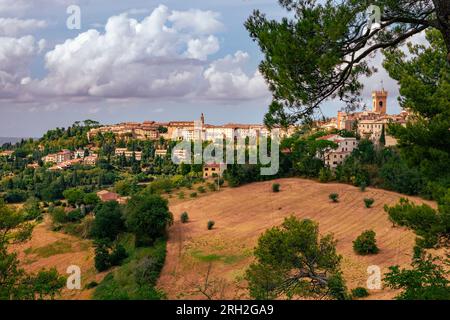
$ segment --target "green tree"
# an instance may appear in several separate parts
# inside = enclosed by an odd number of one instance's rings
[[[70,205],[79,205],[83,203],[85,198],[86,194],[81,188],[72,188],[64,191],[63,194],[64,198],[67,200]]]
[[[348,106],[355,106],[359,100],[358,95],[362,88],[359,78],[363,76],[370,76],[373,72],[367,61],[370,56],[379,49],[396,48],[409,38],[427,29],[435,30],[444,38],[445,48],[444,60],[450,61],[450,6],[447,0],[409,0],[405,1],[391,0],[377,0],[369,2],[362,0],[345,0],[337,2],[332,0],[319,1],[301,0],[279,0],[280,5],[290,13],[289,17],[285,17],[281,21],[271,20],[257,9],[245,24],[252,39],[257,42],[265,57],[259,68],[268,83],[273,95],[273,102],[265,119],[266,124],[270,126],[295,122],[301,118],[310,115],[327,99],[337,97],[346,102]],[[380,26],[376,27],[367,24],[373,21],[372,16],[366,13],[370,3],[381,8]]]
[[[398,141],[402,157],[408,166],[418,170],[421,175],[428,181],[433,180],[443,181],[443,185],[450,186],[450,134],[449,128],[450,124],[450,65],[446,61],[446,55],[447,51],[441,33],[431,30],[425,34],[430,45],[408,45],[409,57],[402,50],[390,50],[385,52],[386,58],[384,66],[392,78],[398,81],[400,88],[400,105],[412,113],[405,127],[395,123],[388,126],[388,130]]]
[[[372,230],[366,230],[353,241],[353,248],[355,252],[361,255],[375,254],[379,252],[379,248],[377,247],[376,240],[376,233]]]
[[[95,218],[92,224],[90,233],[93,238],[98,239],[107,239],[110,241],[114,241],[119,234],[125,230],[124,219],[121,206],[115,201],[108,201],[110,202],[101,203],[94,209]]]
[[[152,245],[157,238],[164,236],[167,228],[173,221],[173,217],[168,208],[168,201],[158,195],[147,195],[139,194],[132,197],[128,202],[126,208],[126,224],[128,229],[136,235],[136,243],[138,246],[143,245]]]
[[[388,269],[391,271],[385,274],[384,283],[390,288],[396,290],[401,290],[401,293],[395,298],[401,300],[450,300],[450,282],[448,279],[448,272],[443,265],[442,261],[437,262],[438,258],[434,258],[430,255],[426,256],[422,253],[420,257],[413,259],[412,268],[402,269],[398,266],[393,266]],[[448,266],[448,261],[443,263]]]
[[[318,224],[310,220],[299,220],[294,217],[286,218],[281,227],[275,227],[267,231],[259,238],[257,247],[254,252],[257,261],[249,267],[246,273],[251,296],[258,299],[271,299],[281,296],[344,299],[348,297],[347,290],[340,269],[341,256],[336,253],[336,242],[331,234],[320,238]]]

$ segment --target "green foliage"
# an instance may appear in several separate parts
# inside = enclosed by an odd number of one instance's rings
[[[20,190],[16,190],[11,190],[7,192],[6,193],[3,197],[4,201],[11,204],[21,203],[25,201],[26,200],[28,196],[27,192]]]
[[[136,181],[133,179],[123,179],[125,180],[120,180],[115,183],[114,188],[115,192],[116,192],[122,196],[129,196],[137,192],[138,188]]]
[[[164,263],[166,255],[166,242],[158,239],[151,248],[138,248],[132,251],[126,263],[107,275],[100,284],[96,287],[93,298],[97,300],[158,300],[164,298],[164,294],[155,288],[156,283]]]
[[[151,244],[158,238],[165,235],[167,227],[173,222],[173,217],[168,208],[168,201],[157,195],[151,195],[139,194],[132,197],[128,202],[126,208],[126,225],[129,231],[133,232],[136,236],[136,242],[138,246]]]
[[[201,193],[206,193],[206,190],[204,186],[199,186],[197,189],[198,192]]]
[[[125,248],[120,244],[115,244],[112,249],[111,246],[107,241],[99,240],[95,244],[95,258],[94,260],[97,271],[102,272],[107,270],[114,266],[120,265],[128,256]]]
[[[70,222],[65,211],[63,207],[54,207],[49,210],[50,216],[54,225],[63,224]]]
[[[73,206],[82,204],[85,198],[86,194],[81,188],[72,188],[64,191],[63,194],[64,198],[68,201],[69,204]]]
[[[189,217],[187,212],[183,212],[180,217],[180,221],[183,223],[187,223],[189,221]]]
[[[333,180],[333,175],[332,171],[328,168],[322,168],[319,173],[319,180],[321,183],[325,183]]]
[[[337,193],[332,193],[329,195],[329,199],[333,202],[335,203],[339,202],[339,194]]]
[[[299,297],[321,297],[325,296],[335,299],[347,299],[348,295],[340,269],[341,256],[336,253],[336,242],[331,234],[320,238],[318,225],[310,220],[299,220],[294,217],[286,218],[282,225],[268,230],[259,238],[255,253],[256,261],[247,269],[246,278],[249,284],[250,295],[257,299],[272,299],[282,296],[286,296],[290,298]]]
[[[170,179],[163,178],[152,182],[148,185],[144,191],[144,192],[152,194],[159,194],[165,192],[170,192],[174,187],[172,180]]]
[[[215,222],[211,220],[209,221],[208,221],[207,225],[207,229],[210,230],[212,230],[214,228],[215,224]]]
[[[418,169],[413,167],[408,166],[405,162],[397,158],[389,161],[381,168],[380,172],[380,176],[383,180],[382,186],[386,189],[396,191],[404,194],[411,195],[416,195],[420,193],[423,187],[423,179]]]
[[[431,255],[425,256],[423,253],[422,256],[414,259],[411,265],[413,268],[403,269],[398,266],[393,266],[388,269],[391,271],[385,274],[384,283],[390,288],[396,290],[401,290],[401,293],[395,298],[401,300],[450,300],[450,282],[448,279],[448,271],[442,265],[443,262],[436,258],[431,257]],[[448,261],[443,263],[448,266]]]
[[[190,195],[191,198],[196,198],[198,196],[197,192],[192,192]]]
[[[450,230],[450,215],[449,213],[450,203],[449,199],[450,191],[449,192],[440,205],[438,211],[425,204],[418,206],[403,197],[397,205],[390,207],[385,205],[384,209],[388,214],[390,220],[393,224],[410,228],[419,236],[417,242],[419,246],[427,248],[433,247],[438,244],[439,238],[444,237],[448,238]]]
[[[353,241],[353,248],[355,252],[361,255],[364,255],[375,254],[379,252],[379,248],[377,247],[376,240],[376,233],[372,230],[366,230]]]
[[[22,211],[26,221],[40,219],[42,218],[42,212],[40,208],[40,204],[38,200],[33,197],[29,197],[23,206]]]
[[[121,206],[115,201],[111,201],[107,202],[98,204],[94,211],[95,217],[91,227],[90,235],[95,239],[107,239],[110,241],[114,241],[121,232],[125,231],[125,227],[123,214]]]
[[[371,208],[373,205],[375,201],[373,198],[364,198],[364,203],[366,208]]]
[[[69,211],[66,215],[66,218],[67,222],[78,222],[82,220],[85,216],[85,214],[79,209]]]
[[[400,85],[400,105],[411,111],[414,115],[404,127],[398,124],[389,125],[388,132],[397,139],[401,155],[407,166],[415,170],[414,175],[420,175],[423,181],[447,181],[447,188],[450,177],[450,130],[450,100],[448,92],[450,92],[450,65],[447,61],[447,50],[441,34],[436,30],[429,30],[426,34],[428,45],[408,45],[408,54],[399,49],[385,51],[385,58],[384,66],[391,77],[398,81]]]
[[[272,192],[276,193],[280,192],[280,185],[279,183],[275,183],[273,184],[272,185]]]
[[[364,298],[369,296],[369,293],[367,289],[363,287],[358,287],[351,290],[351,296],[354,298]]]
[[[265,124],[271,127],[277,125],[284,127],[315,114],[317,108],[328,99],[339,97],[351,108],[357,106],[363,86],[359,80],[364,76],[369,76],[375,71],[369,66],[368,59],[372,53],[381,48],[397,48],[401,42],[437,23],[436,16],[448,17],[449,11],[446,0],[424,1],[419,5],[413,0],[404,1],[382,0],[373,2],[348,0],[336,1],[283,0],[278,3],[289,13],[280,20],[272,20],[256,9],[245,24],[250,36],[259,46],[264,58],[259,67],[273,95],[273,101],[265,118]],[[368,19],[366,12],[370,3],[381,7],[381,21],[387,21],[395,16],[395,23],[381,24],[381,29],[376,32],[366,27]],[[450,47],[449,26],[438,27],[436,34],[445,35],[447,47],[443,45],[442,59],[444,63]],[[422,74],[418,73],[416,79],[423,79]],[[410,24],[414,19],[414,27]]]
[[[0,300],[51,299],[60,294],[65,282],[65,278],[59,275],[55,269],[48,270],[41,270],[36,274],[28,274],[20,267],[20,263],[15,253],[11,253],[8,247],[12,243],[19,243],[28,240],[31,236],[33,225],[26,222],[26,217],[23,212],[10,208],[0,199],[0,296]]]

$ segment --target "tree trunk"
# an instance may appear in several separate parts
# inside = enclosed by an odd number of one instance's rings
[[[446,45],[448,54],[447,59],[448,63],[450,63],[450,1],[448,0],[434,0],[434,2],[436,9],[436,13],[438,22]]]

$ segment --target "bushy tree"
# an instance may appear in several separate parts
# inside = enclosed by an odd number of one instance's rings
[[[386,58],[384,65],[390,76],[399,82],[400,88],[400,105],[410,111],[411,115],[406,125],[394,124],[389,125],[388,130],[397,140],[402,157],[408,166],[418,171],[425,181],[440,181],[443,185],[450,186],[450,173],[448,169],[450,165],[450,114],[450,65],[447,54],[449,50],[446,47],[444,39],[438,30],[430,30],[425,34],[429,44],[408,45],[408,54],[400,50],[390,50],[385,52]]]
[[[353,248],[355,252],[361,255],[375,254],[379,252],[379,248],[377,247],[376,240],[376,233],[372,230],[366,230],[353,241]]]
[[[150,245],[158,238],[164,236],[167,228],[173,221],[173,217],[168,208],[168,201],[158,195],[149,195],[139,194],[132,197],[128,202],[126,209],[126,225],[128,229],[136,235],[136,241],[137,245]]]
[[[121,232],[125,231],[125,227],[123,214],[121,205],[115,201],[108,201],[110,202],[101,203],[94,209],[95,218],[92,224],[90,234],[93,238],[98,239],[107,239],[110,241],[114,241]]]
[[[388,213],[390,221],[396,225],[409,227],[419,236],[418,243],[421,247],[429,248],[437,245],[440,238],[449,238],[450,232],[450,190],[449,192],[440,204],[438,210],[436,210],[425,204],[417,205],[411,202],[407,199],[402,198],[397,205],[390,207],[385,205],[384,210]]]
[[[280,296],[301,297],[344,299],[348,298],[346,287],[340,271],[341,256],[336,253],[336,242],[331,235],[320,237],[318,225],[310,220],[299,220],[294,217],[286,218],[282,225],[268,230],[259,238],[257,247],[254,252],[256,260],[249,268],[246,273],[246,278],[248,282],[251,296],[258,299],[272,299]]]
[[[442,261],[438,258],[434,258],[430,255],[426,255],[422,252],[421,256],[414,258],[412,264],[412,268],[403,269],[398,266],[393,266],[388,269],[391,271],[385,274],[384,283],[390,288],[396,290],[401,290],[401,293],[395,298],[401,300],[450,300],[450,282],[448,279],[448,271],[445,266],[448,262]]]

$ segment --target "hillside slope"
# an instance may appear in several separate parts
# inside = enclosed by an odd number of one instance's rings
[[[412,232],[404,228],[393,227],[383,209],[384,204],[394,204],[403,196],[393,192],[368,188],[364,193],[352,186],[340,184],[321,184],[313,181],[293,178],[277,180],[281,185],[281,193],[272,193],[271,188],[273,181],[252,184],[234,189],[229,189],[194,200],[175,204],[170,207],[176,221],[170,230],[167,259],[158,286],[166,292],[169,299],[205,299],[206,295],[200,292],[205,291],[214,298],[224,298],[229,299],[248,298],[242,278],[245,270],[252,260],[252,251],[259,236],[268,228],[281,224],[284,218],[292,214],[300,218],[309,218],[319,222],[321,234],[332,232],[338,241],[337,250],[343,257],[343,270],[349,289],[359,286],[366,286],[368,266],[377,265],[385,272],[389,266],[399,264],[404,266],[409,265],[415,236]],[[352,249],[352,242],[363,230],[372,229],[377,233],[378,244],[381,250],[377,255],[364,257],[355,255]],[[385,289],[371,292],[370,299],[391,299],[396,293]],[[364,207],[363,199],[372,196],[375,200],[374,208],[368,209]],[[340,202],[336,204],[329,202],[328,195],[334,192],[340,193]],[[184,224],[179,223],[180,214],[185,211],[189,213],[190,223]],[[208,231],[206,227],[208,220],[214,220],[216,224],[214,230]],[[210,267],[209,283],[205,286],[205,279]],[[411,197],[414,202],[421,203],[426,201]]]

